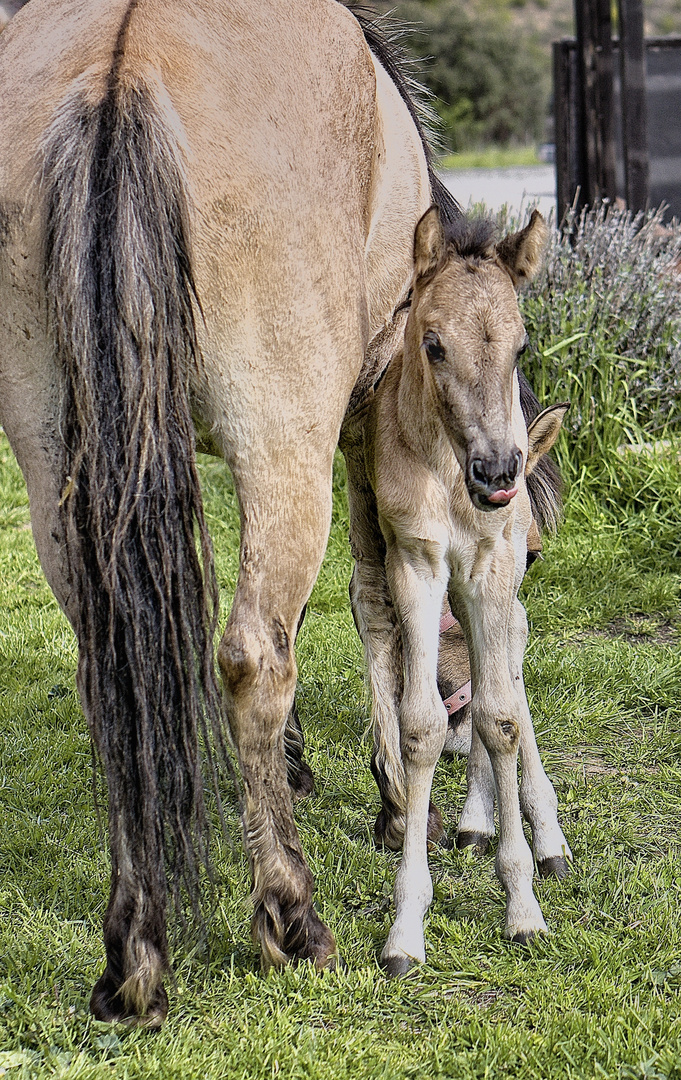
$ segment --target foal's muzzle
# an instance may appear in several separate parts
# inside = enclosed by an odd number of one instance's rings
[[[478,455],[469,457],[466,470],[466,485],[472,501],[478,509],[489,511],[508,505],[518,491],[517,482],[522,466],[522,453],[515,445],[509,455],[492,455],[485,457]]]

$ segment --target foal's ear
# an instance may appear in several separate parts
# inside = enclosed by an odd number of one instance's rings
[[[446,250],[446,243],[444,231],[441,223],[439,208],[434,205],[429,208],[416,225],[414,240],[414,271],[416,279],[432,274],[437,268],[444,257]]]
[[[538,414],[528,427],[528,456],[525,471],[525,476],[529,475],[534,469],[542,455],[548,452],[556,442],[560,431],[563,419],[569,407],[570,402],[564,402],[549,407]]]
[[[519,232],[507,235],[496,246],[497,256],[509,272],[516,286],[533,278],[541,267],[544,250],[549,234],[548,228],[541,214],[535,208],[527,226]]]

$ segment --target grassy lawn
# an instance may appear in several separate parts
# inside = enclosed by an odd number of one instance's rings
[[[90,746],[74,687],[76,655],[72,636],[41,574],[34,550],[22,480],[3,435],[0,445],[0,755],[0,1075],[16,1080],[26,1077],[331,1078],[662,1078],[681,1077],[681,843],[681,656],[677,638],[681,554],[676,528],[655,526],[655,516],[605,505],[594,486],[574,484],[564,526],[526,580],[525,599],[532,629],[526,664],[528,691],[544,760],[558,791],[562,822],[575,854],[575,870],[566,882],[536,882],[551,935],[525,949],[502,940],[503,897],[490,860],[438,847],[431,855],[436,894],[427,923],[428,963],[400,981],[387,982],[376,963],[389,926],[396,855],[375,850],[370,833],[379,800],[368,769],[367,718],[360,649],[346,598],[350,569],[342,460],[337,465],[334,523],[326,559],[300,640],[300,706],[318,791],[295,812],[317,884],[317,907],[336,935],[348,970],[319,976],[306,967],[261,976],[249,933],[248,872],[233,817],[234,845],[215,845],[219,897],[210,915],[211,959],[192,953],[192,940],[178,940],[169,1021],[159,1034],[109,1028],[88,1018],[87,996],[104,963],[100,929],[108,891],[108,867],[92,802]],[[226,611],[235,580],[238,517],[230,479],[220,464],[203,458],[201,467]],[[453,827],[464,797],[464,763],[443,760],[436,773],[434,797]],[[659,498],[679,510],[678,446],[650,464]]]
[[[519,166],[538,165],[543,164],[539,157],[535,146],[517,147],[488,146],[475,150],[468,150],[446,155],[438,163],[439,168],[445,170],[480,168],[497,168]]]

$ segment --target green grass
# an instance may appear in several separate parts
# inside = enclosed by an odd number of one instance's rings
[[[536,882],[551,936],[525,949],[502,940],[503,898],[490,859],[438,848],[431,856],[436,895],[427,922],[428,963],[400,981],[386,982],[376,962],[389,927],[396,856],[373,848],[370,831],[379,802],[369,769],[361,653],[346,599],[350,566],[342,460],[337,462],[334,519],[329,549],[300,639],[300,708],[318,791],[295,810],[300,831],[317,882],[316,903],[338,940],[348,970],[319,976],[306,967],[261,976],[249,932],[248,871],[233,820],[234,846],[216,846],[218,901],[210,919],[211,961],[193,956],[191,939],[178,942],[169,1021],[159,1034],[109,1028],[87,1016],[88,993],[103,965],[100,925],[107,900],[108,869],[93,807],[89,743],[74,686],[76,654],[72,636],[42,576],[29,530],[26,494],[5,440],[0,443],[0,897],[0,1074],[7,1077],[239,1079],[370,1080],[377,1078],[681,1078],[681,841],[681,655],[679,647],[678,443],[650,462],[612,456],[613,488],[575,481],[564,526],[529,575],[523,591],[532,629],[525,672],[543,757],[558,791],[563,825],[576,857],[574,872],[566,882]],[[226,611],[236,578],[238,517],[232,485],[223,465],[202,458],[201,469]],[[453,828],[466,786],[463,762],[443,761],[436,772],[434,797]],[[647,513],[646,470],[660,511]]]
[[[477,149],[467,150],[445,155],[438,163],[438,167],[443,170],[449,170],[479,168],[495,168],[536,165],[542,164],[537,154],[536,146],[489,146]]]

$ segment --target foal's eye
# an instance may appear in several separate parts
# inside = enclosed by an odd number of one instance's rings
[[[520,356],[526,352],[529,346],[530,342],[529,336],[526,333],[524,341],[522,345],[518,351],[518,356]]]
[[[437,334],[429,331],[425,335],[423,341],[423,345],[429,360],[433,363],[442,362],[445,358],[445,350]]]

